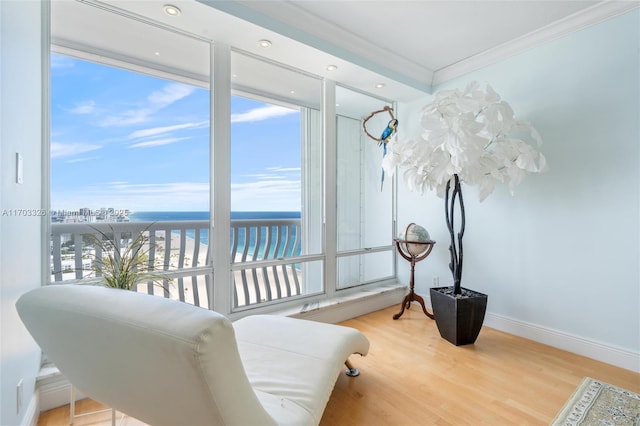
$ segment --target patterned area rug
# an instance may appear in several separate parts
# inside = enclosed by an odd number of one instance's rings
[[[552,426],[623,426],[640,426],[640,395],[626,390],[591,378],[585,377],[570,399],[552,422]]]

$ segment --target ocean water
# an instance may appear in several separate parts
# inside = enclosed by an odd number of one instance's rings
[[[131,222],[149,222],[172,221],[210,220],[210,213],[207,211],[189,211],[185,212],[177,211],[142,211],[132,213],[128,216]],[[299,219],[301,216],[300,212],[279,212],[242,211],[238,212],[231,212],[231,220],[252,219]],[[240,228],[238,234],[238,251],[242,252],[245,238],[244,233],[244,229]],[[254,252],[256,241],[255,228],[249,237],[249,253]],[[202,230],[200,236],[201,243],[208,244],[208,230]],[[300,254],[300,248],[298,248],[297,253],[285,253],[282,251],[277,255],[281,257],[295,256]],[[261,254],[265,251],[264,241],[260,241],[258,250]],[[195,238],[195,230],[187,230],[187,237],[191,238]],[[271,254],[275,249],[274,242],[270,248]],[[295,233],[290,237],[295,238]]]

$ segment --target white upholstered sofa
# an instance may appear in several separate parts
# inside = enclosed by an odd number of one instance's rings
[[[366,355],[369,345],[367,338],[355,329],[334,325],[271,315],[254,315],[233,322],[218,313],[184,303],[128,291],[81,285],[52,285],[28,292],[18,300],[17,307],[20,317],[36,341],[73,385],[88,396],[151,425],[318,425],[343,364],[353,352]]]

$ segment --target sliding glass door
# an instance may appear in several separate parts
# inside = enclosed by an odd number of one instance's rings
[[[232,52],[231,138],[231,245],[233,308],[237,309],[261,303],[271,303],[321,293],[323,289],[322,226],[322,174],[321,127],[319,122],[320,96],[320,80],[308,75],[245,53]]]

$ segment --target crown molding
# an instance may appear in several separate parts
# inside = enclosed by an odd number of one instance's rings
[[[640,7],[640,0],[630,1],[604,1],[537,30],[463,60],[434,72],[432,83],[433,87],[455,78],[477,70],[500,61],[529,49],[615,17]]]

